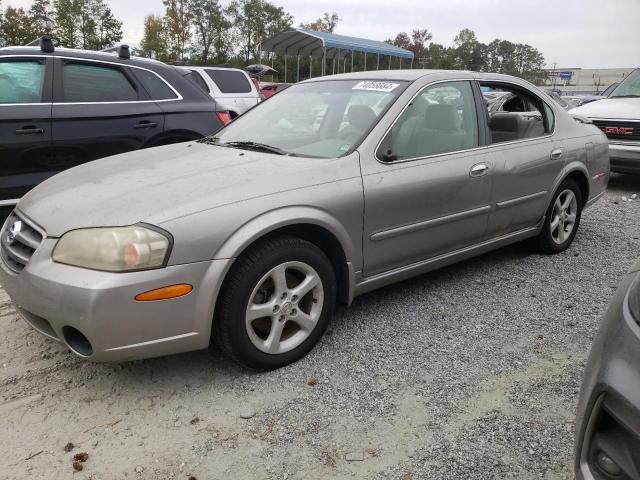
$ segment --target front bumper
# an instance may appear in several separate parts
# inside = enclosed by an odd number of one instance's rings
[[[160,356],[206,348],[209,344],[215,300],[231,260],[218,260],[170,266],[161,269],[126,273],[101,272],[54,263],[50,256],[57,240],[47,238],[37,249],[24,269],[17,274],[10,270],[0,260],[0,283],[14,302],[21,317],[34,328],[45,336],[64,343],[79,356],[94,361],[121,361]],[[180,283],[193,284],[194,290],[185,296],[168,300],[141,302],[133,300],[137,294],[165,286]],[[90,343],[90,349],[83,348],[76,343],[77,337],[69,333],[79,331]]]
[[[576,427],[576,475],[579,480],[628,480],[640,478],[640,327],[629,311],[626,297],[631,282],[639,274],[636,269],[634,273],[628,275],[616,292],[593,345],[587,366],[578,407]],[[598,459],[602,453],[614,460],[623,473],[613,476],[603,469]]]
[[[611,169],[614,172],[623,173],[640,174],[640,144],[636,143],[629,143],[610,141],[609,146]]]

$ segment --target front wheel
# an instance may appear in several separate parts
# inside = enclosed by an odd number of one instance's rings
[[[315,345],[325,331],[334,308],[336,297],[336,284],[334,272],[330,261],[320,249],[311,243],[295,237],[282,237],[272,239],[252,247],[239,258],[227,277],[220,298],[213,335],[223,350],[236,361],[254,369],[273,369],[289,364],[303,356]]]
[[[581,191],[576,182],[571,179],[565,179],[558,188],[547,211],[546,218],[542,230],[537,238],[538,248],[542,253],[551,254],[559,253],[565,251],[571,244],[577,232],[581,217],[583,201]]]

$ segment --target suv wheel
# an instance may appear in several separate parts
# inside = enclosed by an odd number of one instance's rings
[[[229,273],[221,293],[213,336],[226,353],[241,364],[256,369],[274,369],[291,363],[308,353],[321,337],[327,326],[335,305],[336,297],[336,286],[335,275],[330,261],[319,248],[307,241],[293,237],[279,237],[254,246],[240,257]]]

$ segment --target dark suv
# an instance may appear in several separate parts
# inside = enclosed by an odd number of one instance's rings
[[[197,139],[215,132],[228,120],[228,115],[188,77],[190,73],[154,60],[131,57],[127,47],[121,47],[114,53],[55,48],[44,38],[38,47],[14,47],[0,48],[0,207],[11,207],[30,189],[47,178],[63,170],[88,161],[137,149]]]

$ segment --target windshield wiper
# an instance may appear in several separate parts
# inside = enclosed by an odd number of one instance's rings
[[[249,141],[233,141],[219,144],[225,146],[230,146],[236,148],[251,150],[260,151],[282,155],[290,155],[290,153],[280,148],[257,142]]]
[[[625,95],[612,95],[608,98],[640,98],[640,95],[632,94],[629,94]]]
[[[198,143],[202,143],[212,145],[218,145],[219,143],[219,137],[212,136],[208,136],[197,140]]]

